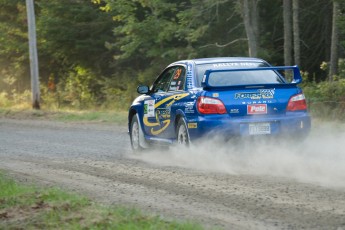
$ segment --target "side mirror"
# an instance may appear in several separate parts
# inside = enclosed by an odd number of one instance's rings
[[[149,87],[145,85],[141,85],[137,87],[137,92],[140,94],[145,94],[149,93]]]

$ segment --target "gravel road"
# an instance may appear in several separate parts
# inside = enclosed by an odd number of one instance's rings
[[[1,118],[0,123],[0,168],[21,181],[59,187],[85,194],[95,200],[107,204],[122,205],[139,208],[149,213],[159,215],[167,219],[191,220],[199,222],[207,228],[236,229],[326,229],[345,230],[345,152],[342,145],[345,139],[345,131],[337,126],[337,131],[331,134],[325,132],[336,128],[322,126],[303,144],[296,147],[282,143],[272,146],[262,143],[248,143],[240,147],[209,140],[207,144],[201,143],[188,150],[158,150],[135,155],[131,154],[126,127],[116,125],[71,123],[31,120],[15,120]]]

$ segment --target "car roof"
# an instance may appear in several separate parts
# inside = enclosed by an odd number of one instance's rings
[[[183,60],[172,63],[171,65],[176,64],[180,64],[190,62],[194,62],[196,65],[201,64],[209,64],[223,62],[239,62],[243,61],[250,62],[267,62],[263,60],[258,58],[244,57],[214,57],[212,58],[201,58],[197,59]]]

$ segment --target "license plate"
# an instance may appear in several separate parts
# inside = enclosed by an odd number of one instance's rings
[[[270,123],[253,123],[249,124],[249,135],[261,135],[270,134],[271,132],[271,128]]]

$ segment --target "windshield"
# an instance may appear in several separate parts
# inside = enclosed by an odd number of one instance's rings
[[[210,74],[209,83],[212,86],[219,86],[242,85],[265,84],[278,84],[285,83],[281,76],[276,72],[272,70],[258,70],[256,71],[245,71],[223,72],[213,72]],[[198,85],[200,86],[204,74],[206,70],[229,69],[251,68],[264,67],[270,67],[266,64],[261,62],[230,62],[228,63],[217,63],[196,65]]]

